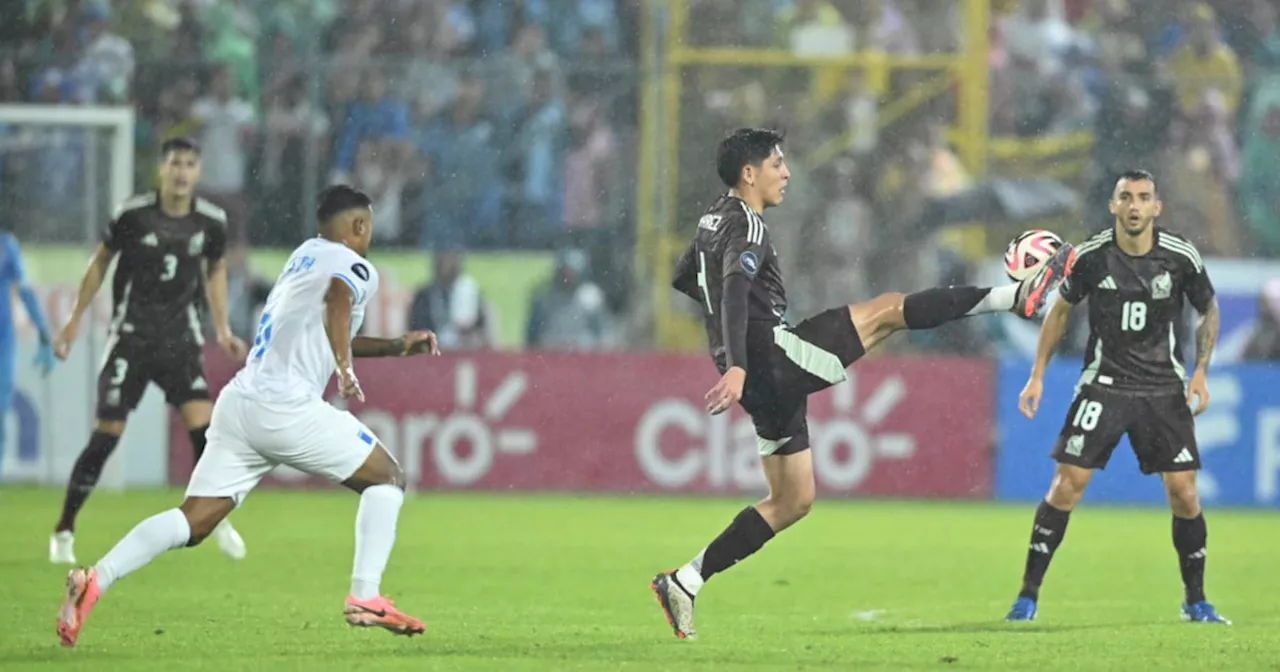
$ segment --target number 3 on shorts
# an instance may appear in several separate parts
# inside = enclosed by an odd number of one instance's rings
[[[253,359],[260,359],[264,354],[269,345],[272,338],[272,332],[271,315],[264,312],[261,317],[253,344],[253,348],[252,355]]]
[[[1085,431],[1091,431],[1096,428],[1103,408],[1101,402],[1088,400],[1084,400],[1078,407],[1073,420],[1072,425]]]

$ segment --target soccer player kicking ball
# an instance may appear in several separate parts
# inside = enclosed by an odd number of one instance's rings
[[[739,402],[752,418],[770,494],[762,501],[744,509],[718,537],[679,570],[655,576],[651,586],[677,638],[693,638],[693,603],[706,581],[759,550],[768,540],[806,516],[816,495],[806,416],[807,396],[847,380],[846,368],[892,334],[904,329],[929,329],[976,314],[1010,312],[1029,318],[1038,311],[1047,293],[1061,281],[1073,249],[1065,244],[1037,273],[1020,283],[994,288],[964,287],[935,288],[907,295],[890,292],[863,303],[833,308],[792,326],[783,320],[787,305],[779,263],[761,212],[782,202],[790,174],[780,148],[782,137],[772,130],[740,129],[721,142],[717,154],[717,173],[729,191],[716,200],[699,221],[696,237],[678,263],[673,287],[701,304],[711,352],[722,378],[706,396],[711,414],[723,413]]]
[[[183,504],[141,522],[94,566],[69,572],[65,599],[56,623],[63,646],[74,646],[94,605],[116,581],[142,568],[164,552],[201,543],[271,470],[282,463],[360,492],[351,590],[345,604],[345,619],[350,626],[381,627],[403,636],[423,633],[424,623],[399,611],[378,590],[395,540],[397,520],[403,500],[404,474],[389,452],[359,419],[324,402],[323,391],[336,370],[341,396],[364,400],[351,358],[439,354],[434,333],[417,331],[398,339],[353,338],[380,283],[377,272],[366,260],[374,220],[370,197],[347,186],[333,186],[320,193],[317,213],[321,234],[294,250],[267,300],[247,364],[222,391],[215,402],[206,451],[194,469]]]
[[[1198,251],[1188,240],[1153,224],[1162,209],[1153,177],[1145,171],[1131,171],[1117,181],[1109,207],[1115,218],[1114,226],[1081,244],[1059,297],[1044,320],[1031,376],[1019,400],[1023,415],[1033,418],[1043,394],[1043,374],[1066,328],[1072,307],[1087,297],[1090,334],[1086,359],[1074,398],[1052,454],[1058,465],[1048,493],[1036,511],[1021,590],[1006,621],[1032,621],[1036,616],[1040,588],[1055,551],[1062,542],[1072,510],[1080,503],[1094,470],[1104,468],[1122,436],[1127,433],[1143,474],[1160,473],[1172,511],[1172,540],[1178,556],[1185,593],[1181,616],[1191,622],[1229,624],[1205,598],[1204,583],[1207,530],[1196,487],[1196,473],[1200,466],[1193,417],[1207,409],[1207,371],[1219,330],[1219,313],[1213,286]],[[1197,351],[1194,372],[1188,383],[1176,326],[1182,316],[1184,296],[1202,317],[1196,332]]]

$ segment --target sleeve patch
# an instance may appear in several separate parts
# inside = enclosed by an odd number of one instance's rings
[[[748,251],[742,253],[739,259],[739,263],[745,272],[751,276],[755,276],[759,269],[759,259],[754,252]]]
[[[370,272],[368,268],[365,264],[357,262],[351,266],[352,272],[363,281],[369,281],[370,277]]]

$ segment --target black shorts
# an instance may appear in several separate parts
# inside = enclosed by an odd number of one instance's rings
[[[97,418],[103,420],[125,420],[139,403],[149,383],[155,383],[164,393],[168,404],[179,407],[189,402],[210,399],[207,381],[204,373],[202,347],[192,342],[155,344],[124,336],[114,343],[105,360],[98,378]]]
[[[1070,408],[1052,455],[1057,462],[1089,469],[1104,469],[1122,436],[1127,433],[1143,474],[1198,470],[1201,465],[1195,434],[1193,417],[1184,395],[1178,393],[1149,396],[1139,396],[1086,386],[1081,388]]]
[[[806,418],[808,396],[846,380],[846,368],[865,354],[865,349],[853,324],[847,306],[825,311],[792,327],[776,327],[751,339],[749,345],[750,364],[741,404],[753,420],[761,456],[798,453],[811,447]]]

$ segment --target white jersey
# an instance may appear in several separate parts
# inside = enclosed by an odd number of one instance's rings
[[[337,367],[324,324],[324,298],[332,280],[338,278],[350,285],[354,293],[351,332],[353,339],[362,324],[368,303],[379,287],[379,275],[370,263],[345,245],[317,237],[306,241],[293,252],[268,297],[246,365],[227,386],[241,395],[272,404],[288,404],[322,399],[324,390]]]

